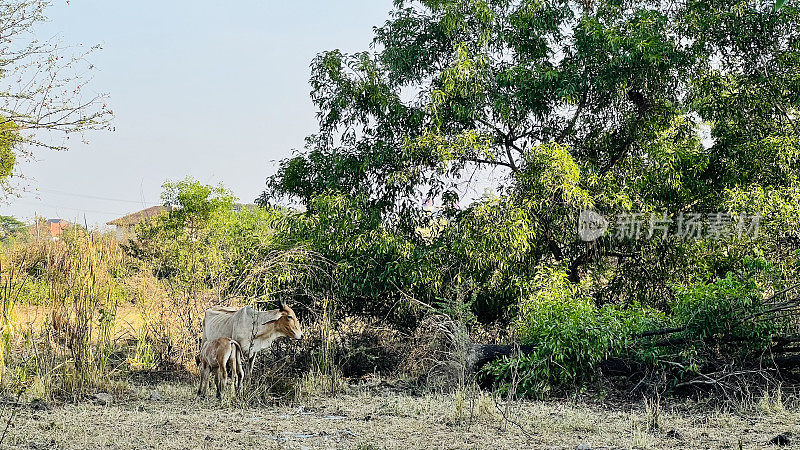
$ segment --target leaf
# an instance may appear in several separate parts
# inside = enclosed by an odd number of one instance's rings
[[[775,7],[775,11],[776,11],[783,7],[787,0],[776,0]]]

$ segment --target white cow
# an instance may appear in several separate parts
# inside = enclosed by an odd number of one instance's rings
[[[248,306],[239,309],[228,307],[213,307],[206,310],[203,325],[203,335],[202,342],[208,342],[221,337],[230,338],[239,343],[244,359],[250,364],[245,364],[248,369],[248,373],[252,373],[256,355],[261,349],[268,348],[278,337],[286,337],[301,340],[303,335],[300,324],[291,308],[282,302],[281,307],[274,310],[260,311]]]

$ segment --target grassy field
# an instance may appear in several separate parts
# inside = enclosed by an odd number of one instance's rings
[[[157,385],[135,387],[109,405],[101,405],[89,400],[74,404],[28,403],[18,407],[1,448],[48,448],[71,449],[96,448],[177,448],[398,448],[577,448],[581,443],[591,448],[764,448],[779,432],[788,435],[795,446],[800,438],[800,412],[764,402],[740,412],[719,412],[684,401],[652,408],[643,404],[605,405],[601,403],[520,401],[509,405],[497,403],[486,393],[470,398],[461,394],[411,396],[386,388],[384,384],[348,388],[346,392],[337,396],[308,398],[293,404],[257,407],[236,405],[229,397],[220,405],[214,400],[201,401],[194,398],[195,386],[184,383],[164,383]],[[14,407],[6,402],[2,409],[2,424],[6,422]],[[156,390],[160,399],[150,399]],[[504,420],[504,415],[512,419],[514,423]]]

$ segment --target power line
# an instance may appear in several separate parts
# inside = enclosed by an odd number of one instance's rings
[[[121,213],[115,212],[94,210],[88,209],[78,208],[74,208],[58,205],[54,205],[45,203],[37,202],[31,200],[25,199],[19,199],[18,201],[38,206],[53,208],[58,212],[58,209],[64,209],[81,212],[88,212],[93,213],[106,214],[118,216],[122,216],[128,213]]]
[[[133,200],[121,199],[84,194],[72,193],[63,191],[47,189],[39,189],[40,191],[62,195],[94,199],[111,201],[131,203],[140,204],[140,205],[144,204],[145,205],[151,203],[144,200]]]

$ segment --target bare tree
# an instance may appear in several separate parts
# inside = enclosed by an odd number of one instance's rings
[[[68,47],[56,40],[39,40],[35,33],[37,24],[45,20],[47,2],[24,0],[0,0],[0,151],[6,173],[0,173],[0,191],[8,192],[10,188],[6,180],[12,174],[10,169],[19,156],[29,161],[38,148],[65,150],[71,135],[78,135],[79,139],[84,139],[83,131],[108,128],[112,112],[106,103],[107,95],[91,92],[87,87],[91,80],[90,73],[94,67],[86,57],[100,47],[95,45],[87,49],[79,47]]]

